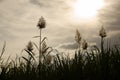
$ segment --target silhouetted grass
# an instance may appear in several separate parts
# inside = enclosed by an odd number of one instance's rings
[[[26,62],[22,60],[19,59],[19,58],[15,61],[12,61],[6,64],[7,65],[1,64],[0,80],[120,80],[120,49],[116,46],[111,49],[106,49],[103,55],[96,47],[94,50],[88,51],[90,52],[85,51],[83,55],[83,52],[81,51],[76,51],[75,54],[74,58],[70,59],[69,57],[66,58],[62,57],[61,59],[61,57],[57,55],[53,63],[45,64],[47,63],[40,63],[38,66],[37,63],[33,61],[30,62],[26,60]],[[15,62],[17,61],[18,59],[18,62]]]

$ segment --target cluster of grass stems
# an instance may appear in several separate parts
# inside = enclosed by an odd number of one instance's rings
[[[91,52],[84,51],[86,52],[83,53],[87,55],[82,55],[84,54],[79,51],[75,52],[75,54],[74,58],[70,59],[69,57],[66,58],[62,57],[61,59],[61,57],[57,55],[53,62],[54,63],[45,64],[47,63],[39,63],[39,65],[37,65],[37,63],[33,61],[28,61],[24,62],[19,59],[19,57],[16,61],[12,61],[6,64],[7,63],[2,63],[1,66],[0,76],[0,80],[120,80],[120,49],[116,47],[115,47],[111,49],[106,49],[102,54],[97,47],[94,51],[93,49]]]

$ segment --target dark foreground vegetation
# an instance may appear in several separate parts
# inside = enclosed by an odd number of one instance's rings
[[[28,58],[24,57],[18,58],[17,57],[15,61],[9,61],[9,58],[5,63],[4,60],[2,58],[5,48],[5,44],[3,47],[0,57],[0,80],[120,80],[120,48],[117,46],[111,46],[113,47],[108,46],[105,50],[104,45],[104,39],[106,36],[106,34],[103,28],[102,27],[102,31],[100,31],[101,42],[101,46],[100,50],[97,46],[93,46],[88,52],[87,48],[87,44],[85,40],[84,39],[82,48],[84,49],[81,49],[81,45],[78,45],[78,49],[72,54],[75,54],[73,58],[69,59],[71,58],[69,56],[65,57],[64,56],[56,55],[52,61],[50,57],[50,52],[53,50],[49,47],[47,47],[44,41],[45,39],[41,40],[41,29],[40,32],[40,43],[38,48],[37,45],[31,42],[29,42],[27,48],[23,50],[27,52],[25,53],[28,53]],[[33,47],[32,49],[33,45],[34,44],[39,52],[39,59],[36,63],[36,60],[34,56]],[[76,35],[75,39],[78,44],[81,44],[81,39],[79,31],[76,31]],[[40,24],[38,25],[40,29],[45,27],[44,22],[40,26]],[[107,44],[110,45],[110,44],[111,43]],[[49,50],[50,48],[51,50]],[[41,26],[43,27],[40,27]]]
[[[120,80],[120,49],[116,47],[115,47],[111,49],[108,49],[102,53],[96,48],[95,51],[87,52],[83,53],[85,54],[88,54],[85,56],[80,52],[76,53],[74,58],[73,59],[65,58],[60,59],[59,55],[54,61],[54,63],[48,63],[50,64],[42,63],[38,64],[40,65],[36,65],[36,63],[23,62],[19,62],[19,66],[14,60],[13,62],[3,66],[1,66],[0,79],[1,80]]]

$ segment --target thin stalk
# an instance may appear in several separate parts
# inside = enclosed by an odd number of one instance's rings
[[[41,49],[41,38],[42,40],[41,33],[42,29],[40,29],[40,36],[39,47],[39,64],[41,61],[41,54],[42,56]]]
[[[78,51],[80,51],[80,44],[78,44]]]
[[[104,38],[101,38],[101,51],[102,55],[104,52],[103,48],[104,42]]]

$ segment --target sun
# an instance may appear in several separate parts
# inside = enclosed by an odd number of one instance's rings
[[[74,5],[73,8],[74,12],[73,10],[75,17],[86,18],[90,18],[95,16],[100,8],[102,8],[103,4],[104,4],[104,0],[77,0]]]

